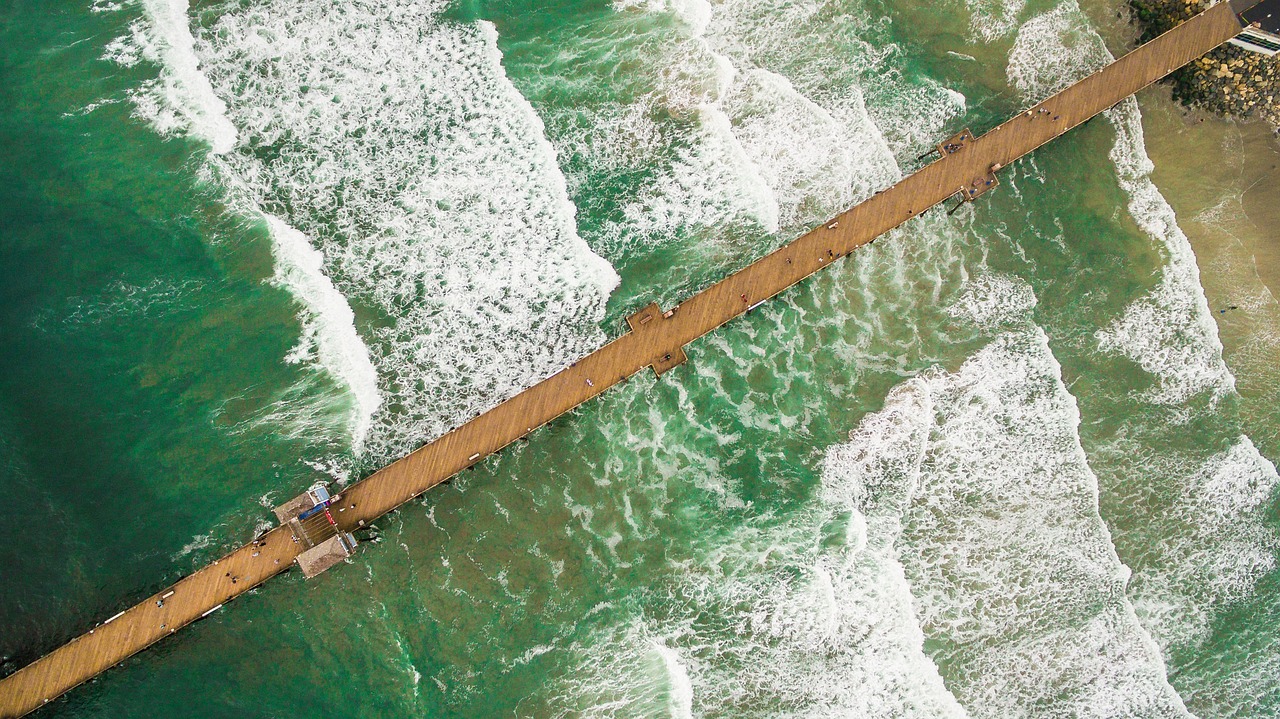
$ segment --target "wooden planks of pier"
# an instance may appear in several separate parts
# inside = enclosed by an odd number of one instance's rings
[[[1236,15],[1257,1],[1239,0],[1215,6],[978,138],[966,130],[940,145],[940,159],[794,241],[666,311],[653,304],[628,317],[629,332],[550,377],[343,491],[335,506],[339,528],[349,532],[361,527],[648,367],[660,375],[687,360],[683,347],[953,195],[970,201],[995,186],[995,172],[1235,36],[1243,28]],[[121,613],[0,681],[0,717],[18,717],[30,712],[288,568],[303,549],[287,529],[277,528]]]

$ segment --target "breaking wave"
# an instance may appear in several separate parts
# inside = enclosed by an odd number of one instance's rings
[[[275,280],[291,289],[305,309],[304,336],[288,361],[312,357],[352,389],[354,445],[365,444],[371,463],[394,457],[527,386],[604,341],[597,325],[617,275],[578,238],[565,182],[538,118],[505,77],[492,25],[455,23],[441,18],[445,4],[354,3],[335,13],[328,3],[269,2],[229,9],[193,34],[187,28],[185,2],[145,4],[148,18],[109,51],[120,62],[159,58],[163,83],[144,88],[135,99],[141,113],[163,134],[181,131],[209,142],[217,157],[217,177],[267,219],[279,267]]]
[[[740,530],[707,548],[695,565],[684,568],[682,581],[660,603],[674,618],[639,614],[630,621],[593,632],[587,640],[568,648],[575,658],[569,675],[560,682],[554,704],[567,707],[563,715],[598,717],[646,716],[645,707],[663,708],[654,715],[722,717],[967,717],[927,656],[908,585],[884,524],[871,526],[855,506],[846,479],[831,467],[824,478],[823,501],[784,523],[763,522]]]
[[[1267,515],[1280,480],[1274,465],[1260,454],[1250,438],[1241,435],[1231,446],[1195,467],[1162,467],[1160,473],[1177,483],[1165,489],[1183,500],[1162,519],[1158,528],[1166,538],[1150,545],[1144,571],[1136,578],[1132,592],[1137,608],[1159,643],[1167,650],[1198,645],[1209,636],[1214,618],[1220,610],[1251,595],[1258,581],[1276,568],[1280,534],[1268,526]]]
[[[1109,532],[1099,516],[1097,479],[1089,467],[1078,437],[1079,414],[1042,330],[1025,322],[1021,328],[1004,330],[953,374],[935,369],[891,391],[884,409],[866,418],[847,444],[833,449],[827,462],[850,482],[850,493],[865,510],[869,522],[890,525],[924,630],[949,688],[973,716],[1188,716],[1167,680],[1159,649],[1139,623],[1124,590],[1131,574],[1115,554]],[[1029,310],[1024,291],[1014,292],[1014,312]],[[979,305],[975,321],[986,323],[988,308]],[[1009,283],[1005,277],[980,283],[989,287]]]
[[[337,402],[323,396],[324,388],[307,379],[283,392],[253,423],[279,423],[287,436],[298,437],[331,430],[333,421],[324,415],[336,412],[348,415],[346,426],[354,451],[361,452],[374,413],[382,401],[377,389],[377,377],[365,346],[355,330],[353,311],[325,274],[318,257],[305,236],[283,220],[262,211],[256,199],[233,179],[226,188],[232,206],[244,216],[264,221],[271,236],[276,267],[273,282],[291,292],[301,306],[299,316],[304,332],[299,344],[284,360],[290,362],[313,360],[351,393],[348,402]],[[182,134],[209,144],[212,167],[204,169],[206,178],[227,178],[225,157],[236,149],[240,137],[225,105],[203,70],[190,27],[188,0],[139,0],[144,17],[131,24],[130,34],[108,44],[107,58],[128,67],[144,59],[160,68],[159,78],[146,81],[131,95],[138,115],[164,136]],[[119,11],[119,4],[98,9]]]
[[[353,448],[357,453],[362,451],[372,418],[381,403],[376,374],[366,346],[356,332],[354,312],[323,271],[323,258],[303,234],[275,216],[264,215],[272,236],[276,267],[274,281],[289,290],[307,310],[302,314],[303,334],[299,343],[285,358],[287,362],[295,363],[314,359],[347,385],[353,400],[350,422]]]
[[[1174,212],[1149,177],[1153,166],[1146,153],[1137,101],[1131,97],[1108,113],[1117,130],[1117,140],[1111,153],[1122,187],[1130,197],[1129,212],[1145,232],[1165,245],[1168,259],[1159,284],[1149,295],[1133,303],[1117,321],[1097,334],[1101,349],[1127,356],[1157,378],[1157,385],[1150,393],[1149,400],[1164,405],[1180,404],[1204,392],[1215,400],[1235,391],[1235,379],[1222,357],[1223,348],[1200,279],[1199,269],[1190,242],[1177,223]]]
[[[1118,133],[1111,154],[1121,187],[1129,198],[1129,212],[1141,229],[1163,248],[1167,260],[1158,286],[1146,296],[1132,303],[1123,316],[1096,334],[1102,350],[1128,357],[1154,376],[1156,384],[1147,397],[1150,401],[1165,405],[1179,405],[1204,391],[1217,399],[1234,390],[1234,378],[1223,360],[1221,342],[1200,282],[1199,272],[1189,240],[1178,226],[1174,212],[1149,177],[1153,166],[1146,152],[1137,100],[1128,98],[1106,114]],[[1029,101],[1037,101],[1114,60],[1074,0],[1030,20],[1020,29],[1010,56],[1007,74],[1011,83]]]
[[[586,203],[603,207],[588,237],[611,256],[630,257],[660,249],[725,263],[760,252],[760,234],[774,233],[773,244],[901,177],[893,152],[899,143],[934,142],[937,128],[964,109],[963,97],[928,82],[910,90],[911,98],[893,106],[892,136],[883,135],[861,91],[861,75],[885,60],[885,51],[859,38],[866,20],[856,15],[825,17],[820,3],[687,2],[615,2],[617,13],[586,28],[578,44],[559,45],[554,56],[537,55],[539,78],[525,81],[562,157],[575,158],[570,164],[570,187],[593,192]],[[606,101],[579,90],[584,75],[612,88]],[[640,68],[634,75],[617,76],[617,63]],[[582,103],[564,100],[580,96],[591,108],[584,117]],[[598,52],[606,37],[612,52]]]
[[[603,341],[597,325],[617,275],[578,238],[565,183],[537,116],[505,77],[491,24],[460,25],[439,18],[439,6],[355,4],[336,14],[327,3],[273,2],[223,15],[200,35],[200,48],[210,65],[209,75],[245,136],[245,151],[230,156],[227,162],[265,206],[282,208],[291,223],[313,236],[335,283],[351,302],[375,315],[363,330],[385,395],[392,398],[374,418],[369,441],[373,455],[384,460],[414,447],[549,374]]]
[[[138,114],[163,135],[184,133],[209,143],[211,153],[221,154],[231,151],[237,143],[237,130],[226,114],[226,105],[217,95],[201,69],[188,19],[189,0],[138,0],[146,18],[132,23],[130,36],[108,44],[107,57],[127,67],[144,59],[160,68],[160,77],[146,82],[132,94]]]

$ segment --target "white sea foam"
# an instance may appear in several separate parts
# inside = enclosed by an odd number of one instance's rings
[[[679,653],[661,642],[655,641],[653,645],[655,650],[661,658],[667,677],[670,688],[669,693],[669,707],[671,719],[692,719],[692,712],[693,690],[686,666],[682,663]]]
[[[1221,343],[1199,280],[1199,271],[1188,239],[1177,224],[1175,214],[1149,177],[1153,166],[1146,153],[1137,101],[1129,98],[1107,114],[1118,134],[1111,154],[1121,186],[1129,197],[1129,213],[1143,230],[1164,248],[1167,259],[1159,284],[1150,294],[1132,303],[1123,316],[1096,334],[1101,349],[1130,358],[1156,377],[1156,386],[1148,395],[1149,401],[1176,406],[1205,391],[1217,398],[1234,390],[1234,379],[1223,360]],[[1105,65],[1113,58],[1074,0],[1068,0],[1049,12],[1032,19],[1022,27],[1010,55],[1008,74],[1011,83],[1029,100],[1038,100]]]
[[[552,138],[566,155],[584,158],[589,172],[612,174],[628,166],[648,174],[638,192],[623,198],[625,210],[607,222],[597,241],[613,252],[638,244],[661,245],[682,238],[698,238],[690,249],[720,256],[750,240],[754,249],[759,230],[792,234],[901,177],[892,151],[908,144],[935,142],[939,127],[963,108],[963,96],[925,81],[879,117],[893,137],[886,137],[871,118],[859,84],[866,65],[882,61],[886,52],[858,39],[860,16],[827,17],[818,3],[757,3],[654,0],[616,3],[618,35],[640,37],[633,43],[622,42],[614,49],[631,63],[663,69],[613,94],[624,99],[593,108],[590,131],[583,133],[579,108],[551,103]],[[611,84],[617,81],[610,68],[592,68],[595,45],[587,42],[579,59]],[[553,81],[539,82],[539,92],[554,100]],[[659,125],[652,118],[665,114],[680,121]],[[824,47],[814,39],[826,37],[832,46]]]
[[[982,274],[967,283],[959,296],[948,308],[948,312],[954,317],[967,319],[982,328],[995,329],[1028,322],[1031,318],[1030,314],[1037,304],[1037,300],[1031,287],[1024,281],[1012,276],[991,274]]]
[[[671,647],[664,638],[655,635],[640,621],[633,621],[603,631],[592,637],[592,643],[569,642],[567,648],[576,663],[568,676],[550,688],[548,700],[556,718],[608,719],[638,716],[666,717],[684,719],[694,716],[694,687],[690,684],[687,668],[679,650]]]
[[[197,33],[193,55],[162,56],[149,48],[190,48],[185,22],[178,23],[179,6],[153,5],[134,45],[166,62],[162,77],[184,78],[174,87],[211,87],[208,97],[227,100],[227,116],[240,130],[241,144],[218,141],[219,178],[244,196],[244,206],[267,209],[280,263],[275,279],[295,291],[307,311],[305,337],[288,359],[309,357],[313,337],[315,358],[353,390],[353,437],[379,459],[400,453],[540,378],[603,340],[595,325],[617,276],[577,235],[565,182],[537,115],[505,78],[492,25],[459,25],[440,18],[444,4],[358,4],[335,14],[329,3],[269,2],[231,10]],[[194,107],[214,107],[202,93],[148,92],[138,101],[169,109],[187,124],[173,128],[163,113],[150,115],[158,130],[201,133]],[[363,332],[369,348],[359,346],[351,310],[333,287],[374,316]],[[379,406],[379,393],[396,399]]]
[[[745,0],[717,2],[702,32],[708,46],[738,69],[732,91],[725,96],[725,106],[737,132],[780,198],[784,226],[797,230],[894,182],[902,175],[893,154],[933,145],[945,124],[964,111],[964,96],[924,77],[904,78],[897,47],[883,38],[878,21],[854,11],[833,16],[829,6],[821,3]]]
[[[820,555],[813,550],[823,524],[807,524],[801,532],[742,532],[714,552],[712,571],[698,574],[666,603],[681,615],[661,622],[640,617],[594,633],[587,642],[569,647],[578,658],[575,668],[557,689],[553,705],[564,708],[559,716],[620,717],[645,715],[767,717],[967,717],[922,651],[923,638],[911,612],[911,599],[899,567],[882,542],[874,551],[863,552],[835,544]],[[846,518],[814,513],[808,519],[826,517],[842,524]],[[663,638],[655,637],[657,624],[671,631]],[[808,547],[794,542],[808,539]]]
[[[67,112],[63,113],[62,117],[73,117],[89,115],[101,107],[118,103],[121,100],[109,98],[93,102],[75,111]]]
[[[212,534],[201,534],[195,536],[192,540],[183,546],[179,551],[172,555],[171,560],[175,561],[212,545]]]
[[[274,281],[292,292],[302,306],[303,338],[285,360],[291,362],[314,359],[351,393],[348,424],[354,450],[360,452],[374,412],[380,404],[376,374],[354,326],[354,315],[349,305],[324,274],[319,254],[310,246],[306,237],[279,218],[262,212],[256,200],[238,181],[232,180],[227,188],[231,204],[248,217],[262,217],[270,230],[276,262]],[[208,142],[214,157],[233,151],[238,136],[225,107],[202,70],[189,25],[187,0],[140,0],[145,19],[132,23],[129,36],[112,41],[107,48],[107,57],[128,67],[144,58],[160,66],[160,77],[143,85],[132,95],[139,114],[162,134],[182,133]],[[302,390],[317,390],[308,378],[288,389],[245,426],[257,426],[264,422],[290,422],[284,433],[298,438],[321,427],[330,428],[332,423],[322,415],[336,406],[325,396],[307,398]],[[210,177],[228,179],[224,164],[217,165],[223,169],[205,172]],[[300,401],[306,408],[295,407]]]
[[[258,407],[247,417],[228,427],[230,434],[268,433],[291,440],[315,442],[319,440],[340,441],[354,429],[354,415],[351,395],[345,391],[334,393],[332,381],[318,364],[294,382],[277,390],[266,403]],[[220,420],[228,404],[242,397],[229,397],[211,413],[211,420]]]
[[[1130,97],[1108,114],[1117,130],[1117,139],[1110,156],[1117,166],[1121,186],[1130,197],[1129,212],[1144,231],[1164,245],[1168,258],[1159,284],[1149,295],[1132,303],[1120,319],[1098,333],[1100,348],[1127,356],[1157,377],[1157,386],[1150,394],[1151,401],[1163,404],[1179,404],[1198,394],[1207,392],[1215,399],[1235,391],[1235,379],[1223,359],[1218,330],[1200,282],[1200,273],[1190,242],[1177,223],[1174,212],[1149,177],[1153,166],[1146,153],[1137,101]]]
[[[265,215],[273,240],[273,249],[276,261],[275,282],[289,290],[306,309],[300,316],[303,323],[303,336],[298,346],[286,360],[297,362],[308,358],[313,345],[317,361],[335,377],[345,384],[353,399],[350,416],[352,446],[357,453],[361,451],[375,412],[381,403],[377,375],[366,347],[356,332],[354,312],[323,271],[323,258],[303,234],[275,216]]]
[[[160,77],[134,94],[139,115],[151,122],[163,134],[183,132],[207,142],[214,154],[226,153],[235,147],[237,140],[236,128],[226,115],[226,106],[214,91],[201,69],[188,19],[189,0],[139,0],[148,21],[134,25],[131,38],[141,57],[161,66]]]
[[[882,525],[864,527],[860,513],[829,504],[806,518],[800,532],[747,532],[716,552],[714,572],[694,577],[691,592],[697,605],[715,608],[717,617],[703,624],[723,623],[712,636],[694,636],[689,643],[699,648],[700,670],[694,675],[696,695],[709,706],[744,706],[757,708],[755,714],[781,716],[903,716],[966,717],[923,650],[923,641],[907,584]]]
[[[826,217],[830,212],[897,179],[901,173],[878,126],[869,117],[857,76],[856,56],[846,57],[855,67],[838,69],[802,61],[801,50],[809,43],[805,30],[819,7],[803,3],[786,8],[742,2],[720,2],[713,8],[701,0],[690,0],[688,7],[706,7],[697,26],[697,36],[726,64],[737,69],[732,85],[722,98],[728,115],[733,119],[735,132],[779,198],[784,226],[794,227]],[[787,66],[777,61],[772,53],[791,54],[795,62]],[[848,34],[849,28],[839,27],[831,30]]]
[[[1091,26],[1074,0],[1067,0],[1048,12],[1036,16],[1020,26],[1009,56],[1007,74],[1010,83],[1027,101],[1038,102],[1108,64],[1112,59],[1101,37]]]
[[[865,101],[868,112],[896,157],[912,157],[930,149],[953,128],[954,121],[965,116],[967,111],[967,99],[963,94],[945,86],[932,78],[925,76],[912,79],[908,82],[886,82],[875,87],[876,95]]]
[[[683,229],[696,228],[718,236],[715,230],[746,217],[766,232],[793,231],[821,219],[901,176],[884,140],[862,105],[856,87],[849,89],[854,107],[843,122],[796,90],[786,77],[762,68],[736,69],[727,57],[710,52],[716,68],[730,68],[711,102],[704,102],[697,109],[699,131],[688,146],[678,149],[677,161],[657,177],[625,211],[626,231],[649,237],[671,237]]]
[[[734,123],[734,132],[778,199],[781,225],[794,229],[826,216],[897,179],[901,174],[885,140],[864,109],[851,116],[852,122],[842,124],[832,114],[800,93],[787,78],[774,72],[757,68],[743,73],[725,103]],[[857,94],[856,86],[849,93]]]
[[[739,71],[727,57],[714,51],[704,36],[713,11],[709,4],[699,0],[669,4],[660,2],[615,4],[619,11],[642,9],[651,13],[673,12],[683,23],[688,38],[667,49],[678,70],[654,88],[661,98],[651,97],[641,102],[658,102],[675,115],[697,117],[696,132],[675,149],[675,161],[659,173],[623,211],[625,225],[612,229],[614,233],[634,235],[660,244],[682,232],[706,233],[715,238],[719,228],[748,221],[771,233],[779,231],[780,213],[779,199],[752,153],[745,147],[724,104],[738,80]]]
[[[1138,611],[1164,649],[1193,646],[1207,638],[1216,612],[1250,595],[1257,581],[1276,568],[1280,537],[1266,522],[1271,499],[1280,484],[1275,465],[1262,456],[1248,438],[1241,435],[1230,448],[1205,460],[1199,468],[1166,467],[1159,473],[1176,483],[1165,490],[1181,498],[1180,504],[1158,521],[1164,538],[1147,548],[1146,568],[1135,580],[1133,593]]]
[[[731,120],[717,106],[705,105],[697,110],[698,131],[691,146],[678,149],[674,162],[622,210],[624,224],[616,228],[616,233],[645,238],[655,243],[692,229],[708,232],[743,221],[751,222],[767,232],[776,232],[779,227],[779,203],[756,165],[748,156],[731,127]]]
[[[970,13],[970,31],[975,38],[988,43],[1002,39],[1019,27],[1019,17],[1026,4],[1025,0],[965,0]]]
[[[868,523],[901,523],[896,541],[925,633],[936,647],[931,656],[943,667],[948,687],[973,716],[1188,716],[1179,698],[1167,682],[1159,650],[1138,622],[1123,590],[1130,574],[1117,558],[1097,507],[1097,480],[1088,466],[1077,435],[1079,415],[1042,330],[1025,326],[999,335],[953,374],[934,370],[892,391],[883,410],[867,418],[848,443],[833,450],[828,465],[849,478],[851,496],[867,509]]]

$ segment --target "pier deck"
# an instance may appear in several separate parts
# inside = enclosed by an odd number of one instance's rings
[[[976,139],[966,131],[945,142],[937,161],[666,312],[651,304],[628,319],[629,332],[557,373],[346,489],[335,506],[339,529],[352,532],[648,367],[660,374],[685,361],[684,346],[954,195],[971,199],[995,186],[995,172],[1235,36],[1243,28],[1236,15],[1257,0],[1219,4]],[[127,610],[0,681],[0,717],[17,717],[32,711],[286,569],[304,549],[286,528],[276,528],[254,543],[238,549]]]

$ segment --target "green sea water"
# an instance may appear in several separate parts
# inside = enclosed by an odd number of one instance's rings
[[[254,535],[275,505],[317,481],[352,481],[619,334],[626,314],[653,300],[668,306],[916,168],[931,144],[966,126],[980,132],[1122,51],[1134,34],[1111,3],[966,2],[471,3],[292,0],[79,2],[9,0],[0,19],[0,485],[0,656],[8,673]],[[1280,318],[1277,300],[1244,277],[1211,306],[1193,247],[1148,172],[1142,114],[1176,113],[1156,89],[1009,168],[998,191],[949,217],[935,211],[688,348],[691,361],[659,380],[641,375],[377,524],[350,563],[309,582],[290,572],[43,709],[36,716],[670,717],[843,716],[1268,717],[1280,707],[1276,493],[1280,416],[1266,388],[1273,358],[1280,335],[1235,332],[1234,317]],[[1206,160],[1229,164],[1248,149],[1203,146]]]

